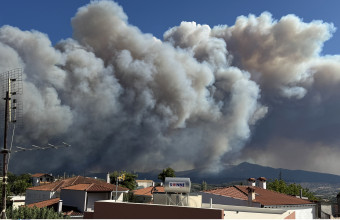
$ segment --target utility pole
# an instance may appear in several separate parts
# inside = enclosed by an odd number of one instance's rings
[[[17,108],[17,98],[12,99],[12,96],[18,95],[22,93],[22,71],[19,67],[18,69],[11,70],[4,73],[0,74],[0,79],[2,83],[3,81],[1,95],[5,94],[4,101],[5,99],[4,120],[4,135],[3,148],[0,152],[3,156],[3,162],[2,177],[3,175],[2,184],[2,195],[1,219],[7,219],[6,212],[6,207],[7,191],[6,193],[8,175],[7,177],[10,150],[7,146],[7,136],[8,131],[9,123],[13,123],[17,122],[17,117],[16,113],[18,109]],[[12,142],[13,140],[15,123],[13,129]],[[13,107],[11,106],[13,101]],[[11,148],[13,143],[11,142]]]
[[[6,219],[7,218],[6,213],[6,202],[7,194],[6,196],[7,180],[8,158],[8,155],[9,151],[7,148],[7,136],[8,122],[9,114],[8,116],[10,106],[10,102],[9,101],[11,100],[10,95],[10,80],[12,79],[8,79],[8,91],[6,91],[6,97],[4,98],[5,102],[5,115],[4,134],[4,144],[3,149],[1,152],[3,155],[3,174],[2,193],[2,206],[1,217],[2,219]]]

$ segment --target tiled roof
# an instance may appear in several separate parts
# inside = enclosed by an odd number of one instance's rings
[[[115,191],[115,188],[113,191],[112,188],[108,188],[108,187],[96,184],[91,184],[91,186],[85,191],[90,192],[108,192]],[[126,190],[121,190],[124,191],[128,191],[128,189]],[[120,191],[118,188],[117,191]]]
[[[252,187],[255,191],[255,198],[254,202],[257,202],[264,206],[277,205],[294,205],[313,204],[313,202],[292,196],[265,189],[258,187]],[[243,200],[248,200],[248,189],[246,189],[250,186],[241,186],[237,185],[239,186],[234,186],[206,191],[204,192],[208,193],[225,196]]]
[[[309,204],[313,204],[313,202],[299,198],[270,190],[264,189],[259,187],[255,187],[254,186],[256,198],[255,196],[255,202],[261,203],[263,205],[296,205]],[[235,186],[245,193],[247,193],[247,190],[248,186]]]
[[[37,208],[41,208],[50,206],[58,203],[60,199],[61,198],[56,198],[48,200],[47,200],[35,203],[33,203],[26,206],[28,207],[32,207],[36,206]]]
[[[32,174],[31,177],[40,177],[45,175],[45,173],[35,173],[37,174]]]
[[[116,191],[116,186],[113,184],[106,183],[105,181],[95,179],[87,177],[80,176],[76,176],[76,177],[69,178],[67,179],[61,180],[48,184],[38,186],[29,188],[28,189],[32,190],[51,191],[59,191],[63,188],[80,184],[92,184],[92,183],[111,189],[111,191]],[[128,191],[129,189],[119,186],[118,187],[117,191]]]
[[[65,212],[64,211],[64,215],[71,216],[83,216],[84,214],[83,213],[72,210],[71,211]]]
[[[90,187],[91,184],[76,184],[78,185],[74,185],[62,188],[62,189],[69,190],[73,190],[86,191],[86,189]]]
[[[152,193],[157,192],[165,192],[163,186],[159,186],[155,187],[148,187],[140,189],[135,190],[133,191],[134,195],[143,196],[152,196]]]
[[[64,191],[64,189],[69,190],[75,190],[91,192],[109,192],[113,191],[112,187],[109,187],[111,188],[105,186],[94,183],[90,184],[79,184],[63,188]],[[125,189],[124,191],[126,191]]]
[[[247,194],[244,193],[235,187],[227,187],[223,188],[219,188],[205,191],[207,193],[209,193],[217,195],[225,196],[234,198],[243,200],[247,200],[248,198]]]

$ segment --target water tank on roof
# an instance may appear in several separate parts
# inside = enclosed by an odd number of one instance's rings
[[[190,193],[191,187],[191,183],[190,178],[182,178],[170,177],[166,177],[165,180],[164,185],[164,189],[166,193]]]

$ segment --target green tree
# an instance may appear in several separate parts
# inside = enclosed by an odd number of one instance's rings
[[[202,192],[203,191],[207,190],[208,186],[206,181],[202,181],[201,188]]]
[[[310,192],[308,188],[304,188],[299,184],[291,183],[293,184],[287,184],[284,180],[280,179],[282,180],[275,179],[274,181],[268,182],[267,187],[267,189],[290,195],[299,196],[302,189],[302,196],[304,197],[308,197],[309,200],[320,200],[313,194],[315,193]]]
[[[10,185],[10,191],[15,195],[21,195],[25,194],[27,188],[31,187],[33,185],[24,180],[20,179],[15,181],[11,184]]]
[[[33,207],[33,208],[25,206],[20,206],[19,208],[15,209],[7,209],[6,214],[8,219],[57,219],[70,218],[67,216],[63,216],[63,214],[56,212],[51,208],[41,208]]]
[[[27,188],[28,188],[32,186],[31,180],[31,176],[28,174],[24,174],[18,175],[18,176],[9,172],[8,175],[8,187],[12,195],[21,195],[25,194]]]
[[[173,169],[169,167],[165,169],[163,169],[163,171],[158,175],[158,179],[159,179],[163,182],[164,182],[166,177],[175,177],[175,173],[174,169]]]
[[[119,185],[127,188],[131,190],[137,189],[136,188],[137,186],[136,179],[138,176],[139,175],[130,172],[124,171],[115,171],[111,173],[110,174],[110,183],[115,184],[116,186],[117,177],[122,176],[123,174],[125,175],[125,179],[124,180],[119,182]]]

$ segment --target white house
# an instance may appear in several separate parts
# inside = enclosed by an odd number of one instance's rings
[[[63,205],[76,207],[80,212],[89,211],[93,211],[94,207],[94,202],[100,200],[113,200],[115,192],[114,185],[110,184],[105,185],[96,183],[89,184],[79,184],[63,188],[61,190],[60,198],[62,199]],[[127,193],[128,189],[122,187],[118,187],[117,193],[118,201],[123,202],[123,193]]]
[[[200,192],[202,196],[202,202],[207,204],[208,203],[227,205],[240,206],[255,207],[273,209],[277,209],[291,211],[295,211],[295,219],[314,219],[316,216],[316,209],[317,204],[307,200],[269,190],[266,189],[266,183],[263,184],[263,178],[261,179],[262,185],[260,181],[259,187],[255,186],[253,177],[249,182],[248,186],[242,185],[237,185]]]
[[[21,206],[25,205],[25,196],[10,196],[10,200],[12,203],[13,210],[14,209],[16,209]]]
[[[137,185],[137,189],[145,188],[149,187],[153,187],[154,185],[154,181],[152,180],[136,180]]]
[[[54,182],[54,177],[50,174],[40,173],[35,174],[31,175],[32,181],[32,185],[34,186],[38,186],[42,184],[46,184],[49,183]]]
[[[165,193],[164,188],[163,186],[159,186],[155,187],[151,186],[149,187],[147,187],[134,190],[133,193],[135,198],[135,202],[142,203],[152,203],[153,201],[154,192],[155,193],[160,192]]]
[[[114,185],[101,180],[91,178],[87,177],[77,176],[75,177],[57,181],[52,183],[29,188],[26,191],[26,198],[25,203],[26,205],[31,204],[32,207],[35,204],[44,201],[48,204],[47,200],[52,200],[58,198],[63,201],[63,206],[75,207],[81,212],[93,209],[93,205],[94,201],[105,199],[113,199],[116,194],[116,189],[119,197],[118,200],[123,201],[123,193],[127,193],[129,189]]]

